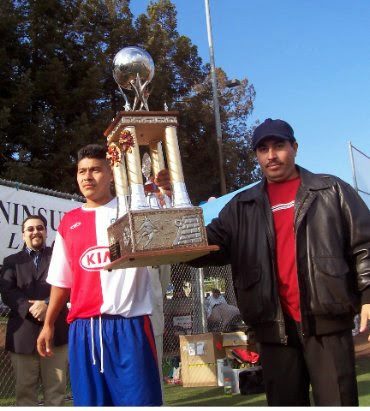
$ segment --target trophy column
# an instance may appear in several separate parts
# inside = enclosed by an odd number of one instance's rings
[[[162,144],[159,140],[155,142],[151,142],[149,145],[150,152],[153,163],[153,172],[155,176],[159,173],[158,172],[165,168],[165,163],[163,153]]]
[[[146,209],[148,206],[145,196],[143,181],[141,169],[141,161],[140,157],[139,144],[136,135],[136,130],[134,126],[129,126],[124,129],[130,132],[134,140],[134,144],[131,150],[126,152],[127,168],[128,174],[128,178],[131,190],[131,209],[134,210]]]
[[[178,208],[188,207],[192,207],[185,185],[179,148],[178,143],[177,134],[177,130],[175,126],[170,125],[165,127],[165,143],[167,158],[168,167],[171,181],[173,185],[173,207]]]
[[[129,194],[127,176],[126,172],[125,167],[121,160],[119,163],[113,166],[113,171],[114,181],[116,193],[117,196],[120,197],[128,196]]]
[[[121,153],[121,160],[113,166],[113,173],[115,189],[118,200],[118,217],[123,216],[128,211],[129,207],[128,201],[129,195],[129,189],[128,185],[126,169],[125,168],[124,153]],[[122,207],[124,204],[124,208]]]

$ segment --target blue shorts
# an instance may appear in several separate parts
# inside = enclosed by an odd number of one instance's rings
[[[99,317],[91,319],[76,319],[69,327],[69,351],[70,375],[73,397],[75,406],[162,406],[162,398],[155,343],[149,317],[145,316],[126,318],[120,316],[102,315],[101,320]]]

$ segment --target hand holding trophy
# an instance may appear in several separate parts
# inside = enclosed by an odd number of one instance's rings
[[[147,88],[154,75],[154,64],[149,54],[138,47],[128,47],[120,50],[114,58],[113,75],[125,100],[125,111],[119,112],[104,134],[107,139],[107,155],[113,168],[115,188],[120,204],[116,221],[108,229],[111,258],[111,263],[104,268],[111,269],[185,262],[218,249],[218,246],[208,246],[204,224],[202,208],[192,206],[185,185],[177,136],[178,112],[160,111],[150,112],[148,105],[149,92]],[[132,105],[123,90],[134,91],[134,100]],[[147,150],[141,162],[140,148]]]

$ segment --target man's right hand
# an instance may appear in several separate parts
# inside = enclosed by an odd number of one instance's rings
[[[168,169],[163,169],[158,172],[158,173],[154,180],[155,183],[158,187],[162,189],[165,194],[171,198],[172,194],[172,187],[171,183],[170,176]]]
[[[47,305],[44,300],[29,300],[29,304],[30,302],[32,304],[30,308],[29,309],[30,314],[36,319],[40,321],[44,321],[47,308]]]
[[[45,357],[49,357],[53,356],[52,344],[53,340],[54,332],[54,327],[46,326],[44,326],[37,340],[37,350],[40,356]]]

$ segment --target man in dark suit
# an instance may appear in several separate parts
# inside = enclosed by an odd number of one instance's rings
[[[3,302],[11,308],[10,316],[8,321],[5,348],[10,354],[16,378],[16,404],[20,406],[32,406],[38,404],[38,389],[39,379],[42,382],[45,406],[59,406],[64,405],[66,389],[67,352],[68,326],[66,322],[67,308],[63,309],[55,324],[54,344],[55,346],[53,358],[43,358],[38,355],[36,347],[36,342],[43,325],[51,287],[46,280],[52,249],[45,246],[47,222],[42,216],[31,215],[22,222],[22,233],[25,246],[23,250],[4,259],[0,279],[0,290]]]

